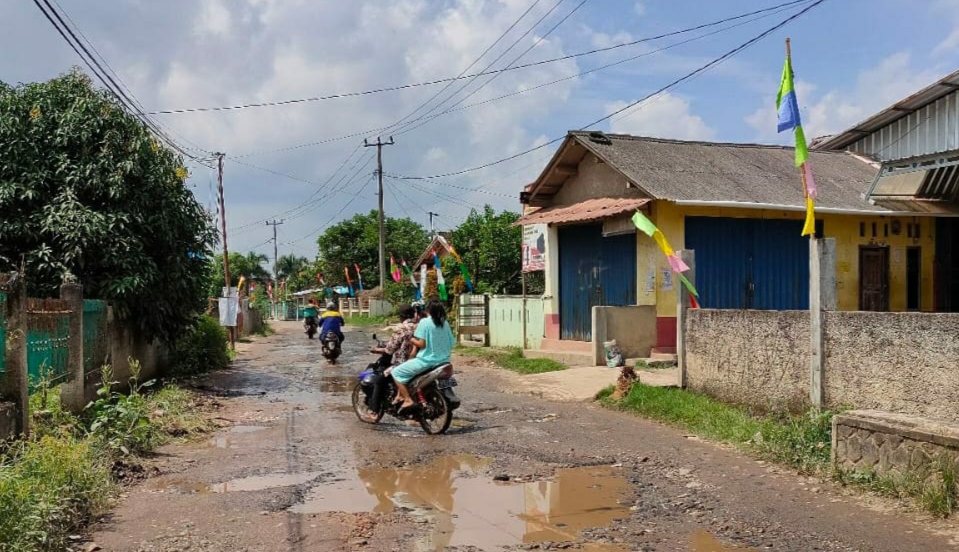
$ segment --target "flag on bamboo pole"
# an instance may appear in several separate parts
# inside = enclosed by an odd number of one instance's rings
[[[404,259],[401,259],[401,265],[402,269],[409,277],[411,283],[414,288],[415,292],[415,299],[418,300],[422,299],[422,295],[416,280],[413,271],[409,267]]]
[[[794,76],[792,68],[789,42],[787,38],[787,51],[781,79],[781,85],[776,99],[777,115],[777,131],[781,133],[788,130],[793,130],[795,138],[795,165],[800,168],[806,207],[806,217],[801,236],[815,235],[815,201],[817,194],[817,190],[808,161],[809,155],[805,136],[802,128],[800,112],[794,84]]]
[[[424,298],[426,293],[427,271],[427,267],[425,263],[423,263],[420,268],[420,277],[419,288],[418,293],[420,298]]]
[[[360,268],[358,264],[354,263],[354,267],[356,271],[358,281],[358,285],[359,291],[363,291],[364,290]]]
[[[239,278],[237,286],[237,294],[239,297],[242,293],[242,288],[245,282],[245,276],[241,275]]]
[[[349,273],[349,268],[345,266],[344,271],[346,279],[348,286],[348,294],[351,298],[354,294],[354,292],[352,282]]]
[[[442,266],[437,252],[434,250],[434,266],[436,273],[438,291],[441,299],[444,301],[448,301],[448,295],[442,271]]]
[[[469,274],[467,268],[465,264],[459,255],[455,250],[451,244],[449,250],[456,260],[459,266],[462,275],[464,279],[467,289],[471,294],[473,291],[473,285]]]
[[[402,277],[399,266],[397,265],[394,257],[392,253],[390,255],[390,268],[391,276],[396,283],[400,282]]]
[[[698,298],[699,294],[693,285],[683,274],[691,269],[672,248],[665,236],[655,224],[639,211],[637,211],[632,218],[632,221],[637,228],[644,233],[654,239],[660,249],[666,257],[667,261],[673,272],[677,274],[678,278],[689,293],[689,299],[691,308],[699,308]]]

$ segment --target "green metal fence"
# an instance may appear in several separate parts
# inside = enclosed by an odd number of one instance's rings
[[[7,329],[6,317],[7,307],[7,297],[5,293],[0,292],[0,374],[5,373],[5,360],[6,356],[5,351],[6,347]]]
[[[31,387],[44,377],[56,382],[64,380],[68,376],[67,369],[69,334],[69,317],[71,312],[67,303],[58,299],[28,299],[27,314],[27,355],[28,371]]]
[[[107,334],[107,305],[105,301],[85,299],[83,303],[83,339],[84,373],[97,372],[106,362],[109,351],[109,342]]]

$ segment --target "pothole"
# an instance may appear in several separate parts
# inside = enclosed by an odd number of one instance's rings
[[[235,436],[242,434],[252,433],[269,429],[264,426],[244,425],[231,426],[228,431],[219,434],[210,439],[210,445],[217,448],[238,448],[238,445],[235,441]]]
[[[628,517],[628,507],[619,501],[630,486],[615,468],[606,467],[559,469],[552,480],[523,483],[499,483],[484,477],[475,477],[476,472],[491,465],[491,460],[468,456],[444,456],[425,466],[405,469],[383,468],[360,468],[347,480],[326,483],[311,490],[303,502],[290,508],[290,512],[306,514],[333,512],[369,512],[386,513],[400,509],[408,511],[418,522],[429,525],[426,535],[417,545],[417,550],[442,550],[451,546],[474,546],[486,550],[539,542],[578,542],[584,529],[610,526],[614,520]],[[620,548],[591,544],[585,549],[597,552],[619,552]]]
[[[235,479],[220,483],[213,483],[199,482],[182,478],[169,478],[155,481],[148,486],[151,490],[159,492],[171,491],[189,494],[200,494],[238,492],[252,492],[299,485],[313,481],[321,476],[322,472],[304,472],[289,474],[273,474]]]

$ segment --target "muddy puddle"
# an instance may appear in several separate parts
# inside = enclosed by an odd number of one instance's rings
[[[243,425],[238,425],[232,427],[228,430],[217,435],[210,439],[209,444],[214,447],[219,448],[238,448],[237,440],[237,436],[262,431],[268,429],[266,426]]]
[[[756,552],[756,549],[752,548],[739,547],[725,544],[709,533],[704,531],[700,531],[693,534],[690,539],[690,552]]]
[[[240,478],[220,483],[212,483],[198,482],[183,478],[168,478],[155,481],[149,485],[149,489],[158,492],[176,492],[186,494],[200,494],[238,492],[253,492],[305,484],[313,481],[322,476],[321,472],[304,472],[292,474],[273,474]]]
[[[615,519],[628,517],[628,507],[619,503],[629,484],[611,467],[593,467],[558,470],[553,480],[524,483],[499,483],[475,474],[490,465],[491,460],[465,456],[450,456],[441,458],[426,466],[408,469],[372,468],[358,469],[352,478],[322,484],[309,492],[304,502],[290,508],[295,513],[311,514],[329,512],[373,512],[386,513],[402,507],[429,527],[427,536],[419,541],[416,551],[442,550],[449,546],[476,546],[487,550],[527,543],[579,541],[582,529],[609,526]],[[619,548],[590,545],[583,549],[595,552],[619,552]]]
[[[342,393],[351,392],[358,378],[353,375],[332,375],[321,377],[319,381],[319,388],[321,392],[328,393]]]

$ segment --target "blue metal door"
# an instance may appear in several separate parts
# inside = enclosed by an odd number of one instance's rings
[[[606,237],[602,236],[602,225],[588,225],[561,227],[558,232],[559,242],[560,326],[562,339],[585,341],[591,341],[591,314],[593,306],[617,306],[634,305],[636,301],[636,238],[634,234]]]
[[[793,220],[743,219],[716,217],[685,217],[685,248],[695,250],[696,260],[697,288],[700,294],[700,304],[705,308],[730,309],[797,310],[808,309],[809,240],[801,235],[802,221]]]

